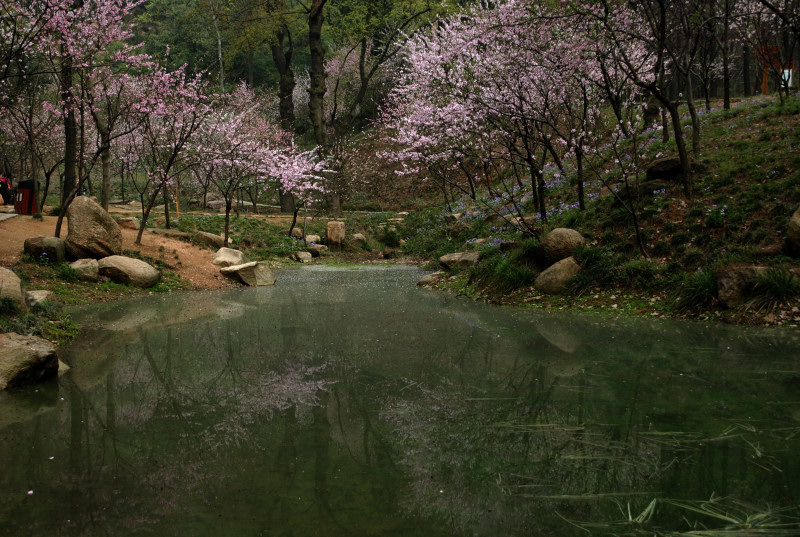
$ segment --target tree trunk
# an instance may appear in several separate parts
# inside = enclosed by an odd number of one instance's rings
[[[577,187],[579,207],[580,211],[585,211],[586,207],[585,206],[584,177],[583,152],[580,146],[582,142],[580,139],[578,146],[575,151],[577,170]]]
[[[171,229],[170,220],[169,202],[170,198],[168,190],[166,183],[163,186],[163,193],[164,207],[165,225],[166,229]]]
[[[224,240],[223,244],[226,249],[229,245],[230,216],[232,208],[232,197],[229,195],[225,197],[226,205],[225,212],[224,235]]]
[[[78,139],[78,129],[74,109],[72,105],[72,94],[73,64],[70,56],[65,56],[61,68],[61,96],[62,104],[68,108],[64,117],[64,178],[61,195],[61,205],[67,204],[70,192],[77,186],[77,161]],[[56,231],[55,236],[59,237],[60,227]]]
[[[293,132],[295,121],[293,94],[295,86],[295,79],[291,63],[294,50],[291,35],[285,27],[275,33],[275,42],[271,47],[272,57],[279,74],[279,113],[282,130]],[[279,201],[281,208],[281,212],[290,213],[294,212],[295,206],[294,199],[291,193],[285,191],[279,183],[278,188]],[[284,41],[288,37],[288,50],[284,50]]]
[[[686,145],[681,120],[680,113],[677,105],[673,103],[669,103],[667,107],[672,123],[675,136],[675,140],[678,151],[683,179],[684,192],[687,197],[692,195],[692,177],[691,162]]]
[[[108,211],[110,192],[110,166],[111,162],[110,141],[110,134],[106,129],[100,132],[101,138],[101,144],[104,148],[101,154],[102,180],[101,197],[101,205],[104,210]]]
[[[282,213],[290,213],[294,212],[295,208],[295,204],[293,195],[289,192],[285,192],[280,184],[278,189],[280,205]]]
[[[311,6],[308,17],[309,33],[309,46],[311,57],[309,72],[310,78],[309,97],[309,111],[314,133],[315,141],[324,151],[328,144],[324,113],[324,98],[326,91],[324,60],[325,51],[322,42],[322,28],[324,21],[324,15],[323,10],[326,0],[314,0]]]
[[[700,123],[693,97],[693,87],[691,73],[687,77],[687,104],[692,121],[692,151],[696,156],[699,152],[700,136]]]
[[[218,20],[216,13],[212,13],[213,24],[216,36],[217,44],[217,54],[219,66],[219,77],[220,89],[223,93],[225,91],[224,82],[224,66],[221,33],[219,29]]]
[[[146,205],[143,204],[143,211],[142,218],[137,235],[135,242],[135,244],[140,245],[144,230],[147,222],[149,218],[150,213],[161,190],[160,188],[154,190],[148,201]],[[144,195],[140,194],[142,201],[144,201]]]
[[[730,0],[724,0],[724,10],[722,46],[723,74],[723,108],[728,111],[731,106],[730,58]]]
[[[751,90],[751,54],[750,49],[747,43],[743,44],[742,57],[742,71],[744,90],[744,97],[750,97],[752,93]]]
[[[284,130],[291,132],[294,130],[295,116],[294,112],[293,95],[295,84],[295,79],[291,63],[293,56],[293,42],[290,34],[284,27],[275,33],[275,42],[271,47],[272,58],[279,74],[279,110],[281,126]],[[284,50],[284,41],[288,36],[288,50]]]

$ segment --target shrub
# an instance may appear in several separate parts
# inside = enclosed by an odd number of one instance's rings
[[[711,228],[720,228],[724,226],[725,220],[725,216],[727,208],[726,204],[721,207],[715,206],[708,210],[705,219],[705,225]]]
[[[671,243],[674,246],[683,245],[688,243],[691,241],[692,235],[688,232],[679,232],[672,236]]]
[[[470,281],[476,281],[500,293],[508,293],[533,282],[538,274],[534,269],[518,262],[519,260],[516,256],[501,252],[497,247],[482,253],[483,259],[470,270]]]
[[[768,302],[776,305],[796,297],[800,294],[800,280],[784,267],[770,267],[767,272],[758,278],[752,292],[762,302]]]
[[[389,247],[393,248],[399,246],[401,237],[397,229],[391,226],[387,226],[383,231],[381,235],[379,240],[384,244]]]
[[[78,272],[67,264],[60,264],[58,272],[59,278],[64,281],[73,283],[78,281]]]
[[[651,288],[655,286],[660,272],[659,267],[656,263],[645,259],[634,259],[629,261],[622,266],[622,272],[626,280],[630,285],[634,285],[643,288]]]
[[[585,246],[577,249],[574,256],[583,269],[581,271],[574,280],[573,290],[578,290],[593,284],[601,286],[609,286],[618,282],[619,275],[618,264],[618,258],[611,253],[608,249],[601,247],[595,247]]]
[[[18,303],[12,297],[4,296],[0,298],[0,317],[8,317],[12,316],[19,315],[21,311]]]
[[[608,245],[612,245],[616,244],[619,240],[619,236],[615,231],[611,230],[607,230],[602,234],[601,239],[603,243]]]
[[[695,249],[689,249],[683,254],[682,259],[684,266],[688,267],[692,267],[701,265],[704,259],[704,255],[702,251]]]
[[[699,268],[698,271],[687,275],[684,280],[680,290],[677,305],[680,310],[699,309],[704,309],[712,305],[716,299],[717,293],[717,283],[716,278],[711,271],[706,272]]]
[[[665,257],[669,255],[672,249],[669,244],[665,241],[659,241],[654,244],[652,250],[652,255],[659,257]]]

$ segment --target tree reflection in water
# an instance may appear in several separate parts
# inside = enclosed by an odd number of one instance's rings
[[[494,308],[414,289],[415,270],[289,273],[274,289],[167,297],[91,310],[88,315],[109,318],[64,354],[74,369],[39,399],[0,398],[0,408],[15,409],[19,418],[0,423],[0,450],[7,469],[0,477],[0,534],[19,535],[354,535],[391,533],[401,535],[559,535],[606,534],[690,530],[692,522],[720,528],[768,506],[789,509],[769,524],[798,514],[797,408],[798,338],[790,331],[770,331],[534,314]],[[727,500],[702,504],[714,496]]]

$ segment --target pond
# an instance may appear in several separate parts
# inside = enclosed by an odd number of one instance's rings
[[[798,501],[800,490],[800,331],[788,329],[759,329],[654,320],[556,314],[488,306],[445,293],[415,288],[420,270],[404,268],[308,269],[281,271],[275,287],[218,292],[184,293],[75,309],[72,317],[90,329],[61,355],[73,369],[49,385],[0,395],[0,536],[354,536],[369,535],[426,536],[647,535],[754,526],[771,535],[800,535]]]

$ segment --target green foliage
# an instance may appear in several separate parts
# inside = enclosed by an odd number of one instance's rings
[[[784,267],[770,267],[765,274],[759,276],[753,288],[752,293],[761,307],[766,306],[778,305],[796,297],[800,296],[800,279]]]
[[[577,249],[574,256],[580,265],[582,270],[573,280],[572,285],[573,291],[580,291],[590,286],[609,287],[615,285],[619,280],[620,274],[619,267],[621,261],[609,248],[585,246]]]
[[[78,272],[67,264],[60,264],[58,268],[58,275],[61,280],[72,283],[79,281]]]
[[[702,251],[692,248],[691,249],[687,249],[685,253],[681,256],[682,262],[685,267],[694,267],[702,265],[705,258],[705,256]]]
[[[698,270],[698,271],[686,275],[680,289],[677,305],[678,309],[683,311],[693,309],[698,309],[702,310],[711,306],[717,298],[717,282],[713,272],[709,271]]]
[[[387,246],[393,248],[400,246],[400,242],[401,238],[399,233],[396,227],[392,226],[386,226],[379,238],[380,242],[381,242]]]
[[[725,216],[726,206],[718,207],[716,205],[711,209],[709,209],[705,218],[705,225],[712,228],[720,228],[724,226],[725,220]]]
[[[690,242],[692,238],[692,234],[688,232],[678,232],[672,236],[671,243],[674,246],[684,245]]]
[[[500,248],[489,248],[482,251],[480,262],[471,269],[470,276],[470,282],[475,281],[496,292],[503,293],[508,293],[533,282],[538,275],[537,271],[522,263],[520,258],[521,250],[513,253],[502,252]]]
[[[672,249],[669,244],[665,241],[657,241],[653,246],[652,251],[652,255],[659,257],[666,257],[671,253]]]
[[[656,263],[646,259],[636,258],[627,262],[621,267],[625,280],[632,286],[642,289],[650,289],[658,286],[661,269]]]
[[[21,313],[20,307],[17,301],[10,297],[6,296],[2,296],[0,299],[0,317],[9,317],[17,315]]]
[[[54,301],[45,301],[36,305],[29,311],[23,312],[16,302],[8,297],[0,297],[0,333],[16,333],[24,335],[35,335],[58,343],[62,343],[75,338],[79,333],[79,328],[69,316],[64,315],[60,304]]]

